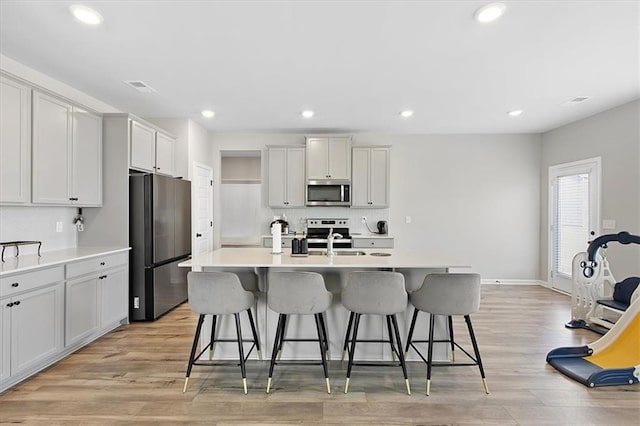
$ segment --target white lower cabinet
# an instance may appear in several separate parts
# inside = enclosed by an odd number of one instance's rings
[[[0,376],[0,392],[24,379],[106,333],[128,319],[128,253],[122,252],[37,270],[0,277]]]
[[[105,329],[126,318],[128,314],[128,261],[127,252],[113,255],[98,257],[66,265],[66,276],[65,345],[69,346],[103,333]]]
[[[83,278],[66,282],[65,337],[65,346],[68,346],[90,335],[96,331],[99,325],[98,316],[98,277]]]
[[[58,283],[25,293],[2,299],[2,303],[0,324],[2,347],[0,363],[0,380],[4,380],[35,366],[61,351],[63,347],[63,335],[62,331],[64,300],[64,288],[63,283]]]
[[[63,301],[64,287],[61,282],[50,286],[29,292],[12,298],[10,304],[14,304],[10,307],[11,337],[11,375],[15,374],[34,366],[57,354],[63,347],[62,330],[63,318]]]

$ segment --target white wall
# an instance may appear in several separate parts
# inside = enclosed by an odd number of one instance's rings
[[[190,165],[196,162],[214,168],[213,146],[209,136],[209,132],[203,127],[197,123],[191,120],[188,120],[189,136],[189,140],[188,161]],[[190,181],[192,177],[193,168],[189,166],[188,174]]]
[[[540,276],[548,281],[548,190],[548,170],[550,166],[599,156],[602,158],[601,207],[601,219],[614,219],[616,223],[616,230],[604,230],[600,233],[616,233],[623,230],[640,235],[640,100],[629,103],[547,132],[542,135],[541,192]],[[619,280],[632,275],[640,276],[640,246],[636,245],[623,246],[612,242],[606,252],[615,278]]]
[[[34,240],[42,242],[41,252],[77,247],[77,231],[72,222],[78,209],[71,207],[43,207],[1,206],[0,211],[0,241],[18,241]],[[20,248],[20,254],[29,254],[37,252],[37,246],[25,246]],[[63,222],[62,232],[56,232],[56,222]],[[7,249],[4,255],[9,257],[15,255],[14,249]]]
[[[354,145],[391,145],[391,208],[378,210],[333,208],[295,209],[274,211],[267,207],[267,198],[263,189],[262,213],[264,233],[273,214],[286,213],[292,226],[296,225],[298,217],[349,215],[353,219],[365,214],[373,226],[378,219],[389,219],[390,232],[396,239],[396,248],[417,249],[442,257],[457,259],[470,264],[487,279],[538,281],[540,173],[540,135],[404,135],[358,134],[353,136]],[[267,145],[304,145],[304,134],[212,134],[215,179],[214,190],[214,220],[221,215],[220,196],[220,150],[264,150]],[[357,219],[352,226],[357,233],[364,230]],[[215,228],[214,243],[219,246],[220,230]],[[263,154],[263,183],[267,172]],[[405,224],[405,216],[412,216],[412,224]]]

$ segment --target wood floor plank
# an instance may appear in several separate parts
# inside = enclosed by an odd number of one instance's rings
[[[243,395],[239,366],[195,367],[186,393],[182,393],[187,359],[197,318],[184,304],[152,323],[135,323],[120,328],[0,395],[0,423],[15,423],[57,425],[151,424],[158,425],[202,424],[213,425],[335,424],[494,425],[555,425],[562,424],[638,426],[640,418],[640,385],[590,389],[565,377],[545,363],[546,352],[556,347],[584,345],[601,337],[586,330],[568,330],[562,326],[570,317],[570,298],[539,286],[484,285],[482,289],[481,310],[472,317],[491,393],[486,396],[476,367],[436,367],[432,374],[431,396],[425,396],[426,365],[419,362],[408,363],[412,395],[406,395],[401,370],[396,367],[356,367],[353,371],[348,395],[343,393],[346,366],[337,360],[340,354],[333,354],[329,372],[332,394],[326,394],[321,367],[277,365],[274,373],[272,393],[265,393],[269,362],[250,361],[247,366],[248,395]],[[458,343],[470,348],[464,322],[456,318],[454,328]]]

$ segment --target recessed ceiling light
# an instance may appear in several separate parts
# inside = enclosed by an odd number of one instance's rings
[[[513,117],[515,117],[521,115],[523,112],[523,110],[511,110],[513,111],[509,111],[508,114],[509,115]]]
[[[314,111],[310,110],[305,110],[301,112],[302,117],[306,118],[310,118],[314,116]]]
[[[215,116],[215,112],[210,110],[202,110],[201,114],[202,114],[203,117],[208,118],[212,118]]]
[[[98,25],[102,23],[103,19],[102,15],[93,9],[83,5],[75,4],[69,7],[70,12],[74,15],[75,18],[84,23],[88,25]]]
[[[414,115],[414,111],[412,110],[405,110],[400,113],[400,115],[401,117],[406,118],[410,117]]]
[[[506,9],[506,5],[503,3],[491,3],[481,7],[475,12],[474,16],[477,21],[483,23],[487,23],[495,21],[503,15]]]

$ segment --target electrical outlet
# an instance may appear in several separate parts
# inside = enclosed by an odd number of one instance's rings
[[[405,222],[406,224],[410,224],[412,221],[412,220],[411,216],[406,216],[405,218]]]
[[[77,230],[78,232],[82,232],[84,229],[83,224],[80,222],[79,221],[76,225]]]
[[[63,222],[59,221],[57,222],[56,223],[56,232],[60,233],[63,232]]]
[[[362,216],[361,218],[361,222],[364,223],[366,223],[366,216]]]
[[[139,309],[140,307],[139,301],[139,297],[134,297],[134,309]]]

